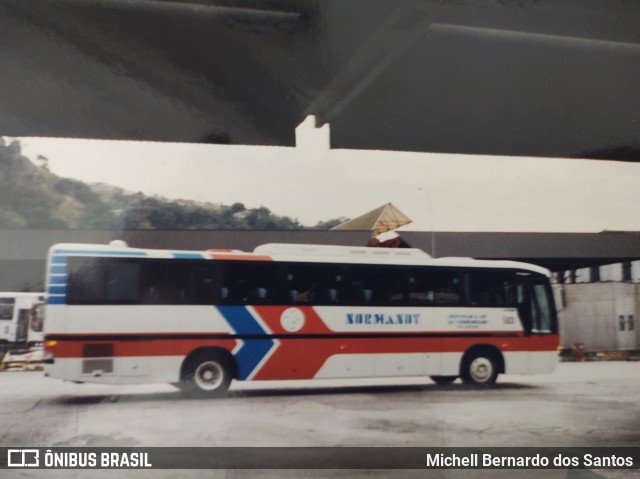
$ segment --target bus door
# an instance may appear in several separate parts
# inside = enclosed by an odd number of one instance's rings
[[[15,342],[14,312],[15,308],[15,298],[0,298],[0,342]]]
[[[520,273],[518,273],[519,277],[517,283],[517,299],[519,315],[522,321],[523,327],[527,335],[546,334],[556,333],[557,329],[552,294],[547,282],[533,277],[520,277]]]
[[[553,334],[557,328],[554,326],[555,318],[553,304],[553,300],[550,289],[546,283],[538,282],[531,282],[531,334]]]
[[[518,274],[517,288],[518,294],[518,309],[525,333],[528,339],[528,368],[531,373],[544,369],[552,370],[557,361],[554,357],[547,355],[540,356],[539,352],[553,350],[558,346],[550,344],[557,339],[557,323],[552,293],[547,280],[528,275],[522,277]],[[545,361],[544,365],[538,362]]]
[[[43,328],[44,324],[44,298],[40,297],[37,301],[31,308],[28,335],[27,339],[29,343],[38,345],[43,342],[44,338]]]
[[[16,326],[15,342],[19,343],[23,343],[27,341],[27,337],[29,325],[29,321],[31,316],[31,309],[20,308],[18,310]]]

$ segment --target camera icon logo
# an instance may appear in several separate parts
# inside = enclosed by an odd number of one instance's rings
[[[37,449],[8,449],[7,454],[7,466],[16,468],[39,467],[39,459],[40,451]]]

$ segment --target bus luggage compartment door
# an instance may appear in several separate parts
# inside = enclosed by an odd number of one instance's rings
[[[89,374],[95,376],[100,376],[103,374],[109,374],[114,372],[114,360],[113,355],[114,347],[112,343],[93,343],[83,345],[82,374]]]

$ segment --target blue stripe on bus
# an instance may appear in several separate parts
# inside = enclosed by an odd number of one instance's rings
[[[68,260],[67,256],[56,255],[52,255],[50,258],[50,264],[53,265],[66,265]]]
[[[48,303],[46,304],[66,304],[66,296],[62,295],[56,295],[48,294],[46,302]]]
[[[67,289],[66,285],[50,285],[48,288],[48,294],[61,295],[66,296],[66,289]]]
[[[172,253],[173,258],[180,259],[207,259],[207,257],[201,253],[187,253],[176,252]]]
[[[238,377],[243,380],[248,378],[255,369],[276,343],[273,339],[266,338],[264,339],[247,339],[235,354],[238,370]],[[262,335],[269,334],[245,307],[241,306],[218,306],[217,308],[224,318],[232,328],[236,334],[243,335]]]
[[[49,285],[66,285],[67,281],[67,277],[64,275],[49,275],[48,281],[49,280]]]
[[[275,344],[275,341],[271,339],[245,339],[242,347],[237,351],[235,355],[238,368],[238,377],[242,380],[247,379]]]
[[[49,268],[49,274],[52,275],[66,275],[67,271],[67,267],[66,264],[51,264]]]

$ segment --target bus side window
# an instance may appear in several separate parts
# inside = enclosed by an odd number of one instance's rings
[[[144,304],[185,304],[189,298],[187,293],[189,282],[189,268],[187,264],[183,263],[177,263],[173,260],[169,259],[149,260],[140,263],[143,267],[140,290],[140,302]],[[130,294],[134,295],[133,291],[134,285],[131,285],[132,290]]]
[[[350,296],[353,301],[357,304],[371,304],[373,297],[373,292],[371,289],[363,287],[362,283],[356,283],[352,285],[352,290]]]
[[[417,268],[409,270],[408,287],[408,294],[409,304],[414,305],[453,305],[460,304],[461,300],[461,296],[459,290],[459,279],[457,273],[449,270],[434,268]]]
[[[13,318],[14,307],[15,303],[15,299],[11,298],[0,298],[0,320],[12,320]]]
[[[421,269],[413,269],[409,271],[408,286],[408,296],[409,304],[414,305],[424,305],[433,304],[435,299],[434,272],[432,269],[423,268]]]
[[[460,295],[452,291],[452,288],[448,287],[443,287],[434,293],[434,304],[444,304],[455,305],[460,304]]]
[[[140,275],[141,263],[131,263],[111,261],[106,264],[106,301],[110,303],[131,303],[140,301]]]
[[[466,273],[468,293],[468,300],[470,305],[502,307],[513,307],[517,306],[517,290],[514,272],[509,270],[497,271],[472,270]]]
[[[405,300],[405,279],[404,268],[396,266],[362,265],[352,265],[347,268],[347,284],[345,301],[349,304],[360,305],[376,305],[380,306],[393,305],[401,305]]]
[[[315,301],[320,304],[331,303],[335,303],[338,298],[338,293],[337,289],[333,288],[325,288],[323,289],[319,289],[315,295]]]
[[[105,279],[104,262],[102,258],[94,258],[70,257],[68,264],[68,300],[70,304],[83,304],[104,302],[105,298]]]
[[[284,300],[291,303],[330,304],[338,304],[341,300],[343,271],[340,266],[321,264],[287,264],[284,269]]]
[[[258,287],[249,290],[247,294],[247,302],[252,303],[257,303],[264,302],[267,298],[268,288]]]
[[[457,305],[462,303],[462,294],[460,277],[458,272],[456,271],[440,269],[436,269],[433,271],[434,277],[433,282],[434,296],[433,303],[439,305]]]
[[[222,273],[220,265],[213,262],[202,264],[198,261],[190,270],[187,281],[189,285],[187,297],[190,304],[200,304],[213,305],[225,301],[229,296],[229,288],[222,284]]]
[[[221,283],[224,290],[220,290],[221,296],[226,293],[226,298],[221,298],[221,302],[225,304],[261,304],[270,303],[274,300],[271,287],[276,284],[276,267],[275,263],[267,263],[251,261],[244,262],[240,261],[230,261],[224,263]]]

